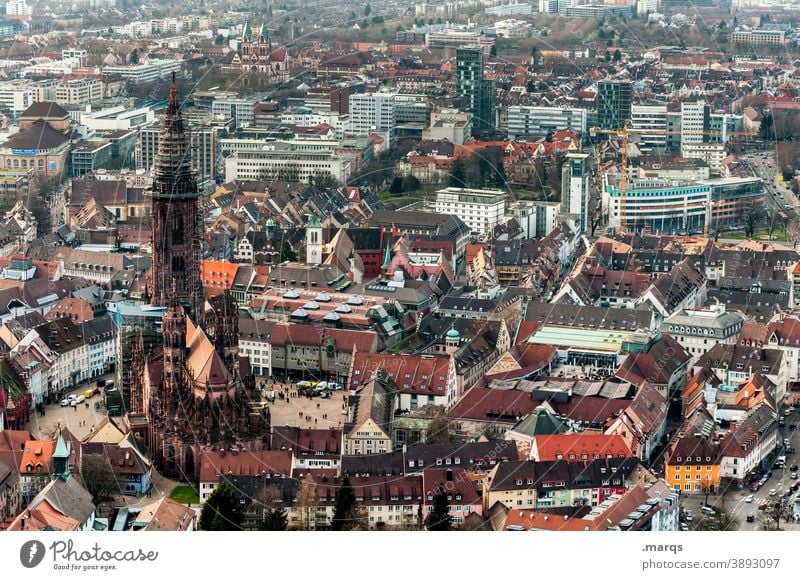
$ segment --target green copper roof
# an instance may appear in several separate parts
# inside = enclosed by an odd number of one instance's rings
[[[390,245],[387,244],[385,251],[384,262],[383,260],[382,269],[387,271],[391,262],[391,250]]]
[[[513,432],[532,437],[539,435],[551,435],[560,433],[564,433],[568,430],[565,424],[561,420],[549,413],[546,409],[539,407],[531,413],[520,420],[512,429]]]
[[[53,458],[69,458],[69,451],[63,438],[61,434],[59,434],[53,455]]]
[[[460,334],[454,327],[450,327],[452,328],[446,333],[446,338],[452,340],[459,340],[460,338]]]
[[[307,228],[320,228],[322,227],[318,219],[314,214],[310,214],[310,216],[307,224]]]

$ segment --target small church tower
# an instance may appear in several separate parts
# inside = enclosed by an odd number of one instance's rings
[[[457,351],[459,347],[460,341],[460,333],[453,327],[451,327],[446,334],[445,339],[445,350],[447,354],[451,354]]]
[[[312,214],[309,218],[306,228],[306,264],[317,265],[322,264],[322,247],[323,249],[322,237],[323,229],[317,217]]]
[[[52,458],[52,474],[53,478],[61,477],[62,479],[67,480],[70,475],[69,460],[70,454],[69,449],[61,432],[58,437]]]

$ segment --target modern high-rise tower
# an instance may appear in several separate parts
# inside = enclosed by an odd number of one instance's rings
[[[631,120],[631,112],[633,92],[632,82],[626,81],[616,81],[609,80],[599,82],[598,89],[597,117],[599,129],[609,129],[614,130],[623,128],[625,121]]]
[[[494,84],[492,80],[483,78],[484,54],[482,48],[469,46],[457,49],[456,80],[456,88],[462,107],[470,112],[472,119],[472,129],[473,135],[491,132],[495,129]]]

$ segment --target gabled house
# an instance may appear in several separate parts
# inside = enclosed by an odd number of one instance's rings
[[[345,425],[343,450],[345,454],[354,455],[391,452],[393,448],[392,421],[398,405],[398,389],[392,377],[383,369],[376,369],[363,383],[353,388],[356,392],[352,399],[352,419]]]

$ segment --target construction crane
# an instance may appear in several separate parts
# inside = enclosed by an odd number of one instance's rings
[[[621,129],[603,129],[596,127],[590,128],[590,134],[594,136],[606,134],[621,138],[620,154],[621,158],[620,201],[620,218],[619,233],[626,233],[626,218],[625,211],[628,180],[628,147],[630,135],[663,135],[700,136],[727,136],[736,137],[741,136],[752,137],[757,135],[753,132],[711,131],[704,130],[700,131],[672,131],[657,129],[635,129],[630,127],[630,121],[626,119]],[[707,209],[704,221],[704,237],[708,238],[711,209],[711,201],[709,200],[706,205]]]

